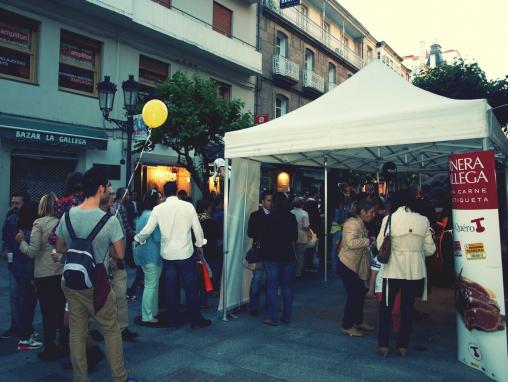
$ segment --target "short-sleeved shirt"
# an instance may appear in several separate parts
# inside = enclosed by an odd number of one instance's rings
[[[306,243],[308,242],[308,238],[307,229],[308,229],[310,224],[309,217],[308,213],[304,210],[300,208],[295,208],[291,210],[291,214],[295,215],[298,225],[298,238],[297,243]]]
[[[111,244],[123,239],[124,236],[121,225],[117,217],[112,216],[93,241],[92,244],[96,263],[100,263],[104,262],[105,266],[109,267],[109,248]],[[98,208],[93,210],[83,210],[75,206],[69,211],[71,223],[77,237],[85,239],[105,214],[105,212]],[[63,216],[60,221],[57,228],[56,235],[64,240],[68,247],[71,242],[71,238],[69,234],[65,220],[65,216]]]

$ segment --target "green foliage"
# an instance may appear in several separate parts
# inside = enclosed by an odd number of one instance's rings
[[[486,98],[490,106],[494,108],[508,103],[508,74],[504,79],[488,80],[484,72],[476,62],[468,63],[461,59],[459,59],[450,64],[444,63],[431,69],[423,69],[416,75],[413,81],[414,85],[436,94],[455,99],[473,99]],[[502,126],[508,123],[508,106],[493,110],[496,116]]]
[[[252,125],[252,114],[243,112],[244,103],[239,100],[225,100],[218,96],[217,82],[194,75],[191,79],[185,73],[178,71],[168,80],[160,84],[156,90],[159,97],[168,104],[169,116],[167,122],[159,128],[152,131],[152,141],[156,144],[162,144],[171,148],[177,152],[179,164],[185,167],[192,175],[194,180],[203,193],[207,194],[207,164],[217,158],[208,158],[206,149],[209,144],[223,145],[223,135],[227,132],[246,128]]]

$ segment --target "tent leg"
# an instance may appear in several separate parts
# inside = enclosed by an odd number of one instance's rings
[[[327,272],[328,248],[328,158],[325,154],[324,161],[324,281],[326,282],[328,277]]]
[[[485,151],[489,149],[489,138],[486,137],[482,139],[482,150]]]
[[[228,219],[229,185],[229,159],[225,157],[225,168],[224,191],[224,207],[223,248],[223,259],[222,282],[222,307],[223,311],[222,320],[224,321],[228,321],[227,316],[227,280],[228,264],[227,260],[229,251],[228,250]]]
[[[508,229],[508,160],[505,160],[504,165],[505,163],[505,196],[506,204],[507,208],[505,208],[505,216],[506,224],[505,229]]]

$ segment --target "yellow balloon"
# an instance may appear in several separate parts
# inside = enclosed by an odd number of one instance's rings
[[[168,110],[166,105],[160,100],[155,99],[147,102],[144,106],[142,112],[142,117],[145,125],[152,129],[157,128],[164,124],[168,116]]]

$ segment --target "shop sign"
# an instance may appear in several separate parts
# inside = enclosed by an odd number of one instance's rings
[[[71,89],[88,93],[94,93],[94,73],[92,70],[88,70],[69,65],[64,64],[60,64],[59,69],[59,86],[64,88]]]
[[[20,52],[15,50],[5,48],[0,46],[0,73],[7,75],[26,79],[30,79],[30,55],[25,53]]]
[[[30,33],[31,33],[28,29],[13,27],[2,25],[0,25],[0,41],[17,47],[28,49],[30,48],[30,42],[31,38]]]
[[[38,132],[23,130],[13,130],[15,135],[15,139],[19,141],[30,142],[34,142],[50,144],[54,144],[76,146],[86,147],[87,143],[87,139],[85,138],[69,136],[51,133]]]
[[[508,381],[508,374],[505,308],[501,256],[500,232],[494,154],[493,150],[452,155],[448,158],[453,212],[454,258],[457,277],[455,296],[457,323],[459,360],[469,366],[478,369],[494,380]]]
[[[145,141],[148,137],[148,129],[146,125],[144,124],[141,113],[133,116],[134,125],[133,136],[133,140],[138,141]]]
[[[280,8],[282,9],[292,7],[298,5],[300,5],[301,0],[280,0]]]
[[[68,44],[62,43],[60,50],[61,58],[65,61],[71,64],[75,64],[84,65],[90,68],[93,68],[94,60],[94,51],[74,46]]]
[[[255,123],[256,125],[265,123],[269,121],[269,115],[267,114],[263,114],[259,115],[259,114],[255,116]]]

